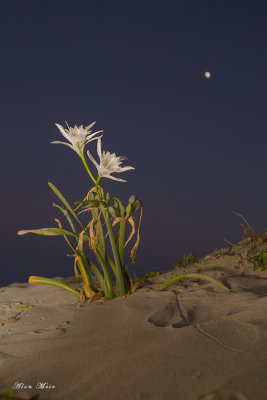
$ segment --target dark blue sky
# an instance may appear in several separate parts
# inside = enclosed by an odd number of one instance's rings
[[[241,212],[259,232],[267,227],[266,147],[267,143],[267,24],[267,3],[263,1],[135,1],[43,1],[16,1],[1,3],[0,29],[1,33],[1,166],[2,286],[14,281],[26,281],[29,275],[54,276],[69,276],[73,274],[73,260],[65,256],[69,249],[62,237],[17,236],[17,230],[56,226],[54,218],[64,219],[51,204],[58,201],[46,182],[53,182],[71,202],[81,199],[92,185],[79,157],[64,145],[50,145],[51,141],[64,139],[54,124],[68,122],[70,126],[97,122],[94,128],[104,130],[103,149],[128,157],[128,164],[137,169],[118,175],[128,183],[122,183],[105,179],[101,181],[104,188],[125,201],[134,192],[144,203],[141,243],[132,272],[139,274],[154,269],[167,270],[186,253],[193,252],[201,256],[225,245],[224,238],[234,242],[241,238],[240,219],[230,211]],[[204,71],[211,71],[211,79],[204,78]],[[89,147],[95,155],[95,142]]]

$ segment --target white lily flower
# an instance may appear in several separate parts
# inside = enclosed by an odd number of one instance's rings
[[[136,168],[128,166],[122,167],[120,165],[123,160],[127,160],[127,158],[122,156],[121,157],[117,157],[115,153],[111,154],[110,152],[102,152],[101,147],[101,137],[99,137],[98,140],[97,147],[97,151],[100,161],[99,165],[90,153],[91,152],[87,151],[87,154],[91,161],[93,162],[97,169],[98,173],[99,176],[123,182],[127,182],[128,181],[122,179],[111,176],[111,173],[119,173]]]
[[[95,122],[84,128],[82,124],[80,127],[75,126],[74,128],[70,128],[67,123],[68,129],[65,129],[60,125],[56,123],[55,125],[56,125],[62,134],[71,144],[65,142],[57,141],[50,142],[53,144],[63,144],[68,146],[71,148],[80,156],[83,154],[85,145],[94,140],[98,139],[100,137],[93,137],[97,134],[104,131],[99,131],[92,133],[92,131],[90,131],[91,127],[95,124]]]

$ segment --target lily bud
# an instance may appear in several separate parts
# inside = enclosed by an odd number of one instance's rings
[[[108,206],[110,199],[110,194],[108,191],[106,194],[106,202],[107,206]]]
[[[115,218],[117,218],[118,215],[116,214],[118,214],[116,210],[112,205],[110,208],[109,206],[109,211],[111,215]]]
[[[114,205],[113,205],[116,210],[120,209],[119,208],[119,205],[117,200],[114,200]]]
[[[132,211],[132,207],[133,207],[131,203],[129,203],[126,209],[126,217],[127,219],[130,215]]]
[[[133,194],[129,199],[128,202],[133,205],[136,199],[136,195]]]
[[[120,201],[119,205],[119,209],[120,215],[121,217],[125,217],[125,209],[122,203]]]
[[[143,203],[139,200],[136,200],[133,205],[132,213],[133,212],[134,212],[138,210],[142,204]]]

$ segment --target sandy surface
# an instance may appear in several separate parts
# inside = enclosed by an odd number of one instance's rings
[[[127,298],[119,298],[109,301],[102,298],[97,302],[79,305],[75,296],[59,288],[39,285],[19,284],[15,283],[0,289],[0,376],[0,389],[20,383],[25,387],[16,390],[17,398],[101,400],[139,399],[222,400],[267,400],[267,272],[254,272],[245,259],[249,246],[241,242],[235,246],[216,251],[193,265],[185,268],[175,268],[154,278],[145,279],[143,287]],[[226,292],[209,282],[196,279],[188,279],[176,283],[159,292],[154,289],[161,283],[185,272],[204,273],[224,283],[230,290]],[[36,388],[39,383],[47,383],[46,388]],[[267,247],[266,241],[259,249]],[[64,282],[75,281],[64,278]],[[23,309],[13,308],[31,306]]]

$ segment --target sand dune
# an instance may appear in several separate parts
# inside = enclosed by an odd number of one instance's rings
[[[93,303],[78,304],[75,296],[56,287],[15,283],[0,289],[0,356],[1,388],[21,383],[25,386],[16,390],[16,397],[30,399],[37,395],[39,400],[60,399],[101,399],[118,400],[123,399],[240,400],[267,400],[267,271],[253,271],[245,258],[249,248],[244,241],[230,248],[218,250],[189,267],[173,269],[153,278],[146,279],[143,286],[130,296],[109,301],[102,299]],[[224,283],[230,290],[226,292],[209,282],[196,279],[187,279],[174,284],[161,291],[154,291],[159,284],[185,272],[204,273]],[[64,278],[64,282],[72,282],[74,287],[78,285],[73,278]],[[35,387],[39,383],[47,383],[46,388]]]

